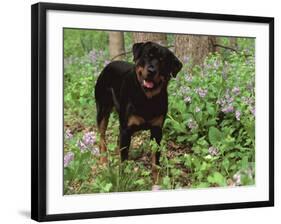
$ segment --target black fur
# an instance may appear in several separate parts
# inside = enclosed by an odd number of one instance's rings
[[[175,77],[182,67],[181,63],[170,50],[155,43],[151,42],[146,43],[138,43],[133,45],[134,64],[122,61],[116,61],[112,62],[105,67],[98,78],[95,88],[95,95],[97,111],[97,124],[99,125],[104,118],[108,118],[114,106],[119,114],[120,130],[120,140],[119,145],[121,152],[121,161],[128,159],[128,152],[132,135],[136,130],[151,130],[151,139],[155,139],[159,145],[162,137],[162,128],[168,109],[168,105],[167,84],[171,77]],[[128,126],[128,119],[134,114],[145,121],[138,125],[134,125]],[[163,115],[163,124],[153,125],[148,121]],[[156,164],[159,165],[160,152],[156,153]],[[145,81],[149,84],[142,85]]]

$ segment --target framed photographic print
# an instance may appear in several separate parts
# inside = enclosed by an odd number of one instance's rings
[[[31,215],[33,220],[44,221],[138,215],[273,206],[274,202],[274,24],[274,18],[143,9],[45,3],[39,3],[32,6],[32,210]]]

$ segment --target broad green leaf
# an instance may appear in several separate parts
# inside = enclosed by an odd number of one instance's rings
[[[109,192],[112,187],[112,183],[108,183],[103,187],[102,191],[103,189],[103,192]]]
[[[213,116],[215,115],[215,110],[213,106],[211,105],[213,104],[207,103],[206,107],[209,114]]]
[[[177,141],[181,143],[187,140],[187,136],[177,136]]]
[[[211,175],[209,175],[207,179],[208,181],[209,182],[213,184],[218,184],[220,186],[226,186],[226,180],[221,173],[217,172],[215,172]]]
[[[215,127],[211,127],[209,128],[209,132],[208,134],[210,143],[214,146],[218,146],[218,145],[222,139],[222,135],[220,131]]]

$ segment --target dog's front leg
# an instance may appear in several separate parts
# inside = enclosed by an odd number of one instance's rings
[[[127,160],[128,158],[129,149],[131,140],[132,133],[130,129],[126,128],[120,128],[120,139],[119,141],[120,147],[121,161]]]
[[[159,170],[158,168],[160,164],[159,159],[160,161],[160,152],[158,148],[156,152],[152,152],[152,168],[153,182],[154,184],[158,184],[159,180]],[[160,127],[152,127],[151,130],[151,140],[155,140],[158,145],[160,146],[161,138],[162,140],[162,128]]]

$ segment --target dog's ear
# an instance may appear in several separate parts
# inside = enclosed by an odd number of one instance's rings
[[[144,44],[145,43],[139,42],[141,43],[135,43],[133,46],[133,50],[132,48],[133,52],[133,57],[134,57],[133,59],[135,63],[139,58],[141,55]]]
[[[173,54],[172,53],[171,66],[171,73],[172,77],[176,77],[176,76],[181,69],[182,68],[182,64],[180,60]]]

